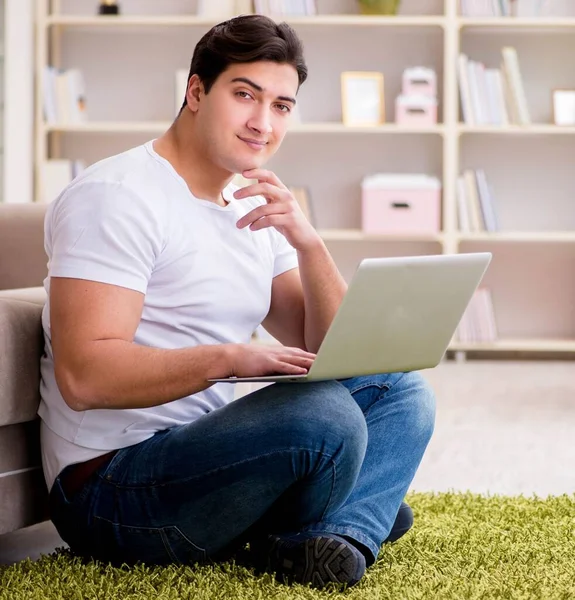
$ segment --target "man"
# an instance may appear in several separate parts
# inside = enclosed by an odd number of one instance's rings
[[[432,433],[434,416],[434,397],[418,373],[388,374],[318,383],[272,385],[234,401],[232,384],[209,384],[209,378],[307,372],[347,288],[319,236],[303,215],[292,195],[274,174],[261,168],[278,148],[286,132],[299,88],[307,75],[300,42],[291,28],[262,16],[242,16],[217,25],[203,37],[194,51],[184,106],[171,128],[162,137],[91,166],[50,205],[45,226],[49,273],[45,283],[49,298],[42,316],[47,350],[42,360],[41,405],[43,462],[50,493],[51,517],[63,539],[79,554],[116,563],[191,563],[223,559],[249,542],[253,563],[274,572],[282,579],[322,586],[330,581],[353,586],[376,559],[382,541],[396,539],[411,527],[411,510],[402,501]],[[261,323],[283,346],[251,345],[251,334]],[[236,172],[258,182],[239,190],[230,183]]]

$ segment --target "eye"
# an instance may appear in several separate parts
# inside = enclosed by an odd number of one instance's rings
[[[248,93],[248,92],[241,90],[235,93],[236,96],[243,98],[252,98],[251,94]]]
[[[285,104],[279,104],[275,106],[277,106],[281,112],[287,113],[291,112],[291,108],[289,105]]]

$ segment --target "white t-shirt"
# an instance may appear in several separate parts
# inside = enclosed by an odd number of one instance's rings
[[[45,223],[45,247],[48,257],[48,275],[44,282],[49,299],[50,277],[68,277],[97,281],[132,289],[145,294],[142,316],[133,342],[146,346],[168,349],[227,343],[246,343],[270,310],[272,278],[297,266],[297,253],[273,226],[253,233],[249,228],[237,229],[236,224],[240,217],[266,201],[260,197],[238,200],[233,199],[234,186],[225,187],[224,197],[229,203],[224,207],[194,197],[186,184],[169,163],[155,152],[150,142],[99,162],[87,169],[49,206]],[[48,299],[42,314],[46,353],[41,362],[41,401],[38,413],[42,420],[41,440],[44,471],[48,489],[64,466],[88,459],[111,450],[136,444],[167,428],[188,423],[233,401],[234,386],[220,383],[196,394],[155,407],[136,409],[73,411],[63,400],[55,380],[50,328],[50,303]]]

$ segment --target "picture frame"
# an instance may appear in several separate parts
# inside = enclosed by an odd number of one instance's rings
[[[385,107],[384,76],[382,72],[360,71],[346,71],[341,73],[342,116],[344,126],[376,126],[385,123]]]
[[[557,126],[575,126],[575,89],[554,89],[552,92],[552,103],[553,123]]]

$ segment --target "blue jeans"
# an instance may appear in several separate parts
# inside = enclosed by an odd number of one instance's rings
[[[157,433],[146,441],[120,450],[109,462],[101,466],[75,496],[67,499],[58,476],[50,494],[51,518],[63,539],[80,555],[120,564],[142,561],[150,564],[191,563],[212,560],[253,537],[273,533],[301,531],[328,532],[348,536],[364,545],[376,557],[392,526],[434,429],[435,397],[420,374],[413,372],[359,377],[338,381],[297,384],[274,384],[243,397],[191,423]]]

